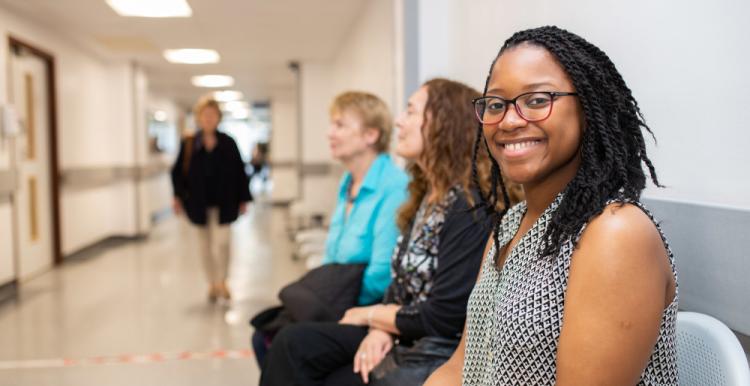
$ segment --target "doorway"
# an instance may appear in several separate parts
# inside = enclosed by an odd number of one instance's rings
[[[22,124],[22,129],[16,138],[13,159],[18,183],[14,198],[14,214],[16,234],[16,274],[19,282],[47,270],[62,261],[60,245],[59,216],[59,186],[57,160],[57,135],[54,58],[49,54],[29,44],[10,37],[9,72],[10,101],[15,108]]]

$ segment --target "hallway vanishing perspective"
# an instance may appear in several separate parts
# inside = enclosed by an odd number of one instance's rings
[[[233,226],[233,258],[229,281],[234,298],[231,304],[209,304],[206,300],[206,286],[200,259],[184,218],[170,218],[160,223],[148,237],[139,241],[116,242],[84,252],[60,268],[40,275],[24,284],[17,299],[3,304],[0,311],[0,385],[193,385],[241,385],[256,384],[259,373],[249,345],[251,330],[247,320],[256,312],[277,302],[275,295],[280,287],[301,273],[305,266],[291,260],[290,244],[283,227],[284,210],[262,203],[255,206]]]
[[[571,379],[598,373],[606,384],[627,383],[653,364],[647,355],[664,360],[667,376],[683,386],[715,386],[706,376],[740,379],[729,386],[750,386],[750,267],[746,239],[750,232],[750,78],[747,74],[750,0],[515,1],[485,0],[0,0],[0,386],[240,386],[280,386],[322,379],[325,386],[349,385],[411,368],[380,366],[405,349],[420,358],[418,386],[453,354],[454,365],[431,380],[481,379],[474,386],[520,383],[492,376],[506,363],[533,372],[504,353],[537,350],[549,384],[562,382],[557,363],[584,363],[596,369],[564,365]],[[602,237],[587,250],[593,223],[608,214],[604,204],[622,200],[644,204],[663,231],[662,244],[644,239],[653,222],[623,222],[611,232],[637,239]],[[516,246],[499,248],[510,263],[495,271],[470,265],[493,261],[483,251],[490,236],[532,250],[530,240],[566,253],[565,260],[519,260]],[[647,349],[660,311],[659,340],[668,356]],[[552,262],[561,263],[559,271],[533,274],[528,270]],[[463,208],[486,209],[487,224]],[[555,307],[543,302],[555,288]],[[445,346],[434,356],[433,337]],[[666,239],[671,253],[659,261]],[[569,249],[568,239],[584,243]],[[481,345],[459,345],[460,338]],[[491,280],[477,285],[486,271]]]

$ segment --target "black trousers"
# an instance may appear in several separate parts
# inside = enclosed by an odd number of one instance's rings
[[[353,359],[360,344],[368,332],[366,327],[353,326],[334,323],[299,323],[285,327],[275,337],[265,359],[260,382],[260,386],[350,386],[363,385],[360,374],[353,372]]]

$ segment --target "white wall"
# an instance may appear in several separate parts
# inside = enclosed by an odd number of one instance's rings
[[[396,104],[397,91],[395,45],[394,0],[375,0],[366,3],[359,17],[343,40],[340,47],[329,62],[304,62],[302,66],[301,88],[302,98],[303,151],[302,156],[305,162],[331,162],[326,136],[329,125],[329,117],[328,113],[331,101],[339,93],[351,90],[367,91],[376,95],[383,99],[393,112],[400,111],[401,106]]]
[[[102,63],[81,52],[60,50],[58,56],[58,104],[60,163],[62,169],[86,167],[117,166],[129,166],[135,163],[133,127],[134,128],[132,86],[134,72],[128,63],[114,64]]]
[[[330,104],[336,92],[332,83],[335,77],[333,65],[329,63],[306,62],[302,64],[301,73],[300,99],[301,103],[300,109],[303,141],[302,142],[302,161],[306,163],[326,162],[333,162],[328,149],[326,134],[329,128],[329,110]]]
[[[137,166],[134,131],[135,125],[132,86],[135,74],[129,63],[107,64],[92,60],[84,54],[74,55],[60,54],[58,70],[59,130],[60,169],[128,167]],[[69,254],[111,235],[134,235],[139,232],[133,182],[120,182],[92,189],[61,189],[62,254]]]
[[[746,21],[750,11],[750,2],[738,0],[713,1],[637,0],[627,2],[583,0],[560,2],[549,0],[518,2],[479,0],[468,2],[456,0],[419,0],[419,76],[421,80],[435,76],[446,76],[482,88],[491,62],[504,41],[517,30],[553,24],[579,34],[608,53],[630,87],[658,141],[658,147],[649,142],[649,154],[666,189],[648,188],[644,195],[662,223],[674,251],[679,272],[681,308],[709,314],[720,319],[736,331],[750,335],[750,320],[748,316],[747,254],[744,241],[750,219],[750,153],[745,149],[750,142],[750,93],[750,80],[746,70],[750,57],[747,41],[750,31]]]
[[[329,128],[329,113],[330,103],[337,93],[333,83],[337,75],[331,63],[303,63],[301,79],[301,119],[303,140],[302,145],[302,164],[331,164],[335,163],[330,154],[327,137],[327,132]],[[303,201],[310,203],[314,202],[314,210],[327,216],[334,206],[337,195],[337,182],[340,174],[332,171],[326,175],[306,175],[301,178]]]
[[[0,9],[0,37],[10,35],[36,46],[53,55],[56,61],[59,165],[61,171],[84,168],[103,169],[139,166],[144,163],[146,129],[136,119],[145,119],[145,115],[134,112],[146,104],[139,101],[143,96],[134,94],[134,83],[144,76],[140,70],[128,63],[113,61],[84,47],[76,38],[63,32],[51,30],[22,18],[4,9]],[[139,230],[136,187],[131,180],[90,189],[67,189],[64,185],[61,194],[62,254],[68,254],[108,236],[137,234]],[[8,53],[7,40],[0,42],[0,104],[7,101],[7,75]],[[0,168],[7,167],[8,152],[4,142],[0,139]]]
[[[330,154],[326,134],[329,127],[329,106],[334,97],[341,92],[352,90],[365,91],[375,94],[385,101],[394,114],[401,109],[400,81],[397,77],[400,56],[396,56],[397,36],[395,17],[400,6],[399,0],[375,0],[366,2],[358,18],[353,21],[350,31],[344,37],[339,48],[330,60],[325,62],[302,62],[301,82],[302,163],[335,163]],[[335,204],[339,174],[336,170],[331,175],[319,175],[305,176],[302,182],[304,196],[313,198],[320,208],[331,208]],[[329,209],[320,209],[325,213]]]
[[[293,200],[298,197],[298,188],[299,184],[297,163],[300,156],[300,152],[298,144],[298,96],[295,90],[280,89],[272,92],[271,105],[271,117],[272,137],[270,143],[270,157],[273,167],[271,176],[273,184],[272,200],[276,202],[283,202]]]
[[[171,207],[173,194],[169,173],[169,169],[164,169],[161,173],[145,178],[140,179],[138,183],[139,215],[139,233],[146,233],[151,229],[153,216]],[[167,121],[175,125],[175,137],[179,137],[179,124],[184,118],[181,108],[171,99],[148,93],[148,81],[142,73],[136,79],[136,100],[142,100],[145,104],[145,108],[136,108],[136,112],[151,113],[158,110],[165,111]],[[144,142],[136,153],[139,154],[139,166],[145,166],[150,165],[154,167],[169,168],[175,161],[179,147],[174,152],[154,154],[148,151],[148,144],[144,137]],[[145,115],[138,125],[137,132],[147,132],[147,121]]]
[[[353,24],[351,30],[333,59],[332,68],[332,86],[334,95],[346,90],[365,90],[381,97],[392,110],[400,110],[401,106],[395,106],[396,90],[395,69],[396,65],[394,53],[395,47],[395,24],[394,19],[396,0],[373,0],[365,3],[365,7],[359,17]]]
[[[12,211],[12,206],[8,201],[0,203],[0,285],[7,283],[15,278],[15,270],[13,250],[14,242],[14,237]],[[7,103],[8,97],[6,91],[9,87],[7,78],[8,48],[7,44],[0,44],[0,105]],[[0,171],[7,171],[11,167],[10,163],[11,149],[11,140],[0,135]],[[0,12],[0,31],[4,30],[4,15]]]
[[[747,123],[750,119],[750,81],[746,69],[750,56],[747,44],[750,29],[746,22],[750,9],[750,2],[739,0],[726,0],[711,2],[692,0],[605,2],[591,0],[514,2],[489,0],[476,0],[469,3],[457,0],[421,0],[419,4],[419,59],[421,80],[436,76],[445,76],[465,82],[481,90],[491,62],[504,40],[517,30],[545,25],[554,24],[578,34],[600,47],[610,56],[631,88],[658,140],[658,147],[650,146],[649,153],[657,169],[658,176],[667,189],[647,189],[646,196],[739,208],[750,209],[750,153],[745,149],[750,140]]]
[[[13,245],[12,208],[9,203],[0,203],[0,285],[7,283],[15,278],[15,265],[13,262]]]
[[[131,181],[123,181],[116,184],[65,193],[61,197],[61,215],[63,222],[61,232],[63,254],[67,255],[106,237],[117,235],[130,235],[135,226],[135,201],[133,185]]]

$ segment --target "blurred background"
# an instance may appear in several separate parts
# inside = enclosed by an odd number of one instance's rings
[[[329,103],[343,90],[366,90],[383,98],[395,114],[403,110],[406,98],[424,81],[436,76],[459,80],[481,90],[491,62],[505,39],[518,30],[552,23],[579,34],[608,53],[628,83],[657,139],[647,144],[664,189],[648,188],[644,194],[672,241],[679,268],[682,309],[708,313],[730,326],[748,351],[750,328],[750,264],[744,242],[750,233],[750,98],[747,71],[750,4],[746,0],[696,1],[647,1],[359,0],[0,0],[0,385],[256,384],[259,371],[249,352],[249,316],[276,302],[277,289],[306,270],[292,237],[298,229],[324,226],[335,201],[342,168],[331,159],[326,137]],[[169,169],[175,163],[181,137],[196,130],[191,106],[208,93],[221,102],[225,117],[219,128],[234,138],[247,165],[255,201],[233,228],[233,258],[229,282],[235,296],[230,304],[206,305],[201,267],[183,218],[173,216]],[[263,163],[253,163],[254,152],[262,154]]]

